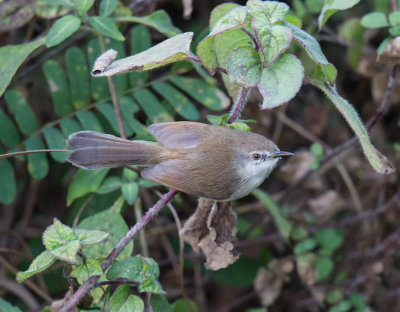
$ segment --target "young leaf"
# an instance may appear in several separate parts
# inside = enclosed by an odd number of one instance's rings
[[[82,13],[86,13],[93,5],[94,4],[94,0],[79,0],[74,2],[74,7],[79,11]]]
[[[67,205],[69,206],[74,200],[83,196],[89,193],[94,192],[98,189],[109,170],[110,169],[93,170],[89,170],[91,171],[79,169],[75,175],[69,187],[67,195]]]
[[[23,96],[19,91],[15,90],[8,90],[5,94],[5,100],[10,110],[14,116],[19,128],[23,134],[27,135],[31,135],[39,129],[37,123],[36,118],[31,108]]]
[[[13,202],[16,196],[17,191],[17,187],[15,177],[14,170],[12,166],[8,160],[4,159],[3,159],[1,160],[0,161],[0,175],[1,179],[0,196],[0,203],[5,204],[9,204]]]
[[[380,12],[373,12],[363,16],[361,19],[361,25],[365,27],[365,28],[369,28],[373,29],[376,28],[380,28],[389,26],[386,15]]]
[[[158,93],[162,96],[173,106],[175,110],[178,114],[186,119],[191,120],[198,120],[200,116],[198,111],[192,103],[185,95],[175,88],[169,84],[164,82],[157,82],[152,84],[152,88]]]
[[[114,11],[117,6],[117,0],[101,0],[100,7],[100,15],[103,16],[108,16]]]
[[[44,44],[45,40],[47,40],[43,37],[37,40],[36,40],[29,43],[17,45],[8,45],[0,48],[0,78],[0,96],[2,96],[4,92],[18,68],[31,53]]]
[[[273,108],[281,105],[287,102],[295,96],[299,90],[302,84],[304,76],[304,69],[301,63],[294,55],[288,54],[284,54],[277,59],[270,67],[265,68],[262,70],[261,79],[258,85],[258,89],[263,97],[263,101],[262,108]]]
[[[157,123],[164,122],[173,121],[173,119],[165,108],[155,96],[154,94],[147,89],[139,89],[133,91],[132,94],[136,101],[137,101],[152,123]]]
[[[121,188],[122,184],[123,184],[121,178],[119,177],[113,176],[109,176],[111,177],[108,177],[104,180],[102,185],[96,190],[96,194],[107,194],[112,192],[120,188]]]
[[[74,119],[70,118],[65,118],[60,120],[60,126],[64,135],[66,138],[71,134],[75,132],[81,131],[82,129],[78,122]]]
[[[100,230],[111,234],[106,241],[96,244],[82,247],[82,251],[87,258],[106,258],[116,245],[125,235],[129,229],[124,220],[120,214],[107,209],[107,210],[100,212],[83,220],[79,223],[78,228],[83,229],[87,229]],[[133,242],[130,242],[117,258],[119,260],[130,256],[133,249]]]
[[[159,268],[157,263],[153,259],[144,257],[137,255],[133,257],[128,257],[124,259],[113,264],[107,272],[107,279],[111,280],[116,279],[124,278],[138,283],[142,283],[149,279],[157,280],[159,276]]]
[[[14,124],[8,116],[4,113],[2,109],[0,109],[0,141],[5,145],[8,147],[13,147],[19,144],[20,142],[20,136]]]
[[[88,245],[97,244],[107,239],[110,235],[111,234],[103,231],[95,230],[91,230],[76,228],[74,228],[73,231],[77,239],[80,241],[81,245]]]
[[[389,21],[391,26],[399,26],[400,24],[400,11],[395,11],[397,12],[391,12],[389,15]]]
[[[388,161],[386,157],[379,152],[372,144],[368,135],[368,133],[363,124],[360,118],[354,108],[349,102],[339,95],[337,91],[335,86],[327,85],[317,80],[313,80],[312,83],[323,91],[334,104],[339,111],[343,116],[358,138],[365,154],[371,165],[377,172],[384,174],[388,174],[393,173],[395,169],[392,164]]]
[[[283,20],[289,9],[289,6],[283,3],[276,1],[267,1],[253,0],[249,0],[246,5],[248,9],[248,14],[253,17],[260,18],[266,18],[267,22],[271,25]]]
[[[95,30],[107,37],[115,39],[121,41],[125,41],[124,37],[120,32],[117,27],[114,21],[110,18],[103,16],[91,16],[93,17],[89,17],[89,21]]]
[[[79,18],[73,15],[68,15],[63,17],[62,17],[55,22],[49,31],[46,37],[46,47],[49,48],[57,45],[69,37],[80,27],[81,21]]]
[[[66,243],[66,241],[71,241],[77,239],[71,227],[68,226],[61,223],[58,219],[54,218],[52,225],[48,226],[42,236],[43,243],[48,250],[53,250],[57,248]]]
[[[32,177],[36,179],[42,179],[47,175],[49,168],[48,162],[47,158],[46,153],[36,153],[28,155],[28,170]],[[45,146],[41,138],[37,137],[31,137],[26,140],[25,144],[26,150],[36,150],[45,149]]]
[[[44,63],[43,67],[43,71],[49,87],[56,115],[61,117],[67,115],[72,112],[73,108],[71,104],[70,92],[69,87],[65,73],[59,63],[54,60],[49,60]]]
[[[232,50],[228,57],[227,62],[227,66],[228,76],[231,81],[241,86],[246,87],[252,87],[256,86],[259,82],[261,77],[261,62],[260,57],[257,51],[253,47],[243,46]]]
[[[109,312],[120,312],[125,311],[140,312],[144,311],[144,303],[141,298],[135,295],[129,294],[130,287],[128,284],[119,286],[110,299]]]
[[[131,55],[135,55],[148,49],[151,47],[151,37],[150,33],[147,28],[141,25],[139,25],[132,28],[131,33]],[[149,71],[144,71],[140,72],[133,72],[129,73],[129,80],[132,87],[138,86],[144,84],[147,80],[149,75]]]
[[[227,14],[233,9],[238,7],[241,6],[235,3],[231,3],[227,2],[229,3],[224,3],[217,6],[213,9],[210,15],[209,26],[210,29],[213,29],[217,21],[221,18]]]
[[[138,16],[129,16],[121,17],[116,20],[119,22],[128,22],[139,23],[148,26],[152,27],[161,33],[165,34],[166,36],[171,37],[175,36],[181,33],[181,30],[173,25],[169,16],[164,10],[158,10],[147,16],[140,17]]]
[[[79,110],[89,105],[89,94],[90,90],[89,83],[89,73],[88,68],[86,62],[86,58],[83,52],[80,48],[75,47],[71,47],[66,51],[65,56],[65,60],[70,84],[71,96],[72,103],[75,109]]]
[[[67,149],[64,136],[63,136],[59,130],[53,127],[45,127],[43,130],[43,134],[47,143],[48,147],[51,149]],[[50,154],[53,159],[58,162],[63,163],[65,162],[66,158],[69,154],[65,152],[51,152]]]
[[[123,194],[126,201],[129,205],[133,205],[136,199],[139,192],[139,187],[137,183],[135,182],[127,182],[129,183],[124,183],[121,188],[122,194]]]
[[[101,124],[94,113],[90,111],[80,111],[76,114],[80,122],[85,130],[91,130],[96,131],[103,132],[103,128]]]
[[[187,32],[168,39],[149,49],[138,54],[122,59],[116,61],[112,63],[107,67],[101,70],[92,70],[92,75],[97,77],[110,76],[131,71],[136,71],[149,70],[192,57],[190,50],[190,46],[193,35],[193,32]]]
[[[322,230],[320,231],[315,234],[315,237],[318,243],[321,247],[333,250],[340,248],[344,241],[343,234],[337,229],[330,228],[332,229],[328,229]]]
[[[210,109],[220,111],[230,106],[230,100],[220,89],[210,85],[200,79],[185,77],[181,77],[177,76],[175,77],[171,77],[171,81],[179,88],[183,91],[187,93],[205,106]]]
[[[100,261],[96,259],[86,259],[84,263],[78,266],[75,266],[72,271],[71,270],[70,276],[76,278],[81,283],[88,280],[90,276],[97,275],[101,275],[104,273],[103,272],[100,265]]]
[[[328,0],[330,1],[325,1],[318,19],[319,27],[320,30],[324,25],[328,19],[332,15],[339,10],[346,10],[352,7],[361,1],[359,0]]]
[[[34,259],[27,270],[22,272],[18,272],[16,277],[18,282],[22,282],[32,276],[38,273],[43,271],[49,267],[55,262],[56,258],[52,255],[50,253],[48,250],[45,250]]]
[[[81,246],[80,245],[80,241],[78,240],[72,240],[66,242],[58,247],[50,251],[50,254],[59,259],[63,261],[65,261],[72,264],[76,264],[77,262],[77,254]]]

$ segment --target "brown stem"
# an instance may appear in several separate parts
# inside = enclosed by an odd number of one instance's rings
[[[228,74],[227,70],[219,66],[216,66],[216,70],[225,74]],[[196,57],[189,57],[189,60],[195,62],[202,64],[200,59]]]
[[[122,251],[128,244],[138,233],[142,229],[156,216],[167,203],[171,201],[178,192],[177,190],[171,189],[168,193],[163,196],[161,200],[160,200],[151,208],[147,212],[127,233],[124,238],[119,241],[117,245],[103,262],[101,265],[102,271],[104,272],[110,267],[113,262]],[[67,312],[72,310],[86,294],[93,288],[100,277],[100,275],[96,275],[90,277],[87,281],[82,284],[79,288],[68,300],[59,312]]]
[[[241,112],[244,108],[246,104],[249,91],[249,88],[241,88],[238,95],[236,100],[231,111],[230,116],[230,117],[227,123],[230,124],[231,124],[236,121],[239,117]]]
[[[0,159],[12,157],[24,155],[38,153],[57,152],[71,152],[70,150],[58,149],[43,149],[39,150],[34,150],[24,151],[9,153],[4,154],[0,155]]]

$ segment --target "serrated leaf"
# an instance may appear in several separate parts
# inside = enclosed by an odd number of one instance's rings
[[[100,15],[103,16],[108,16],[114,11],[117,6],[117,0],[101,0],[100,5]]]
[[[135,201],[139,192],[139,187],[137,183],[135,182],[127,182],[129,183],[124,183],[121,188],[122,193],[127,203],[130,205],[134,204]]]
[[[111,76],[131,71],[136,71],[149,70],[192,57],[190,50],[190,46],[193,35],[193,32],[187,32],[168,39],[149,49],[138,54],[115,61],[105,68],[100,70],[93,70],[92,75],[96,77]]]
[[[8,45],[0,48],[0,78],[0,96],[2,96],[5,90],[9,84],[12,78],[17,70],[24,61],[31,53],[44,44],[45,40],[45,36],[39,39],[26,44],[14,45]]]
[[[122,17],[117,19],[118,22],[129,22],[138,23],[149,26],[164,34],[169,37],[175,36],[181,33],[181,30],[173,25],[171,20],[168,14],[163,10],[158,10],[147,16],[140,17],[138,16],[128,16]]]
[[[246,5],[248,9],[248,14],[253,17],[260,18],[266,18],[266,21],[271,25],[283,20],[289,9],[288,5],[284,3],[276,1],[267,1],[253,0],[249,0]]]
[[[4,159],[3,159],[1,160],[0,161],[0,175],[1,179],[0,196],[0,203],[5,204],[9,204],[13,202],[16,196],[17,191],[17,187],[15,177],[14,170],[12,166],[8,160]]]
[[[109,103],[99,103],[95,105],[95,106],[107,120],[110,124],[115,132],[119,135],[121,135],[117,118],[113,105]],[[134,133],[133,132],[130,127],[127,127],[124,123],[124,127],[125,133],[128,137],[132,135]]]
[[[81,20],[77,17],[73,15],[68,15],[58,19],[53,25],[50,29],[46,37],[46,47],[49,48],[59,44],[76,32],[80,26]]]
[[[80,111],[76,114],[80,122],[85,130],[91,130],[100,132],[104,132],[101,124],[94,113],[90,111]]]
[[[95,192],[99,187],[110,169],[92,170],[85,170],[79,169],[72,180],[68,189],[67,198],[67,205],[69,206],[74,200],[92,192]]]
[[[361,25],[367,28],[371,28],[372,29],[385,27],[389,26],[386,15],[384,13],[380,12],[373,12],[363,16],[361,19]]]
[[[166,109],[155,96],[154,94],[147,89],[140,89],[132,91],[132,94],[134,98],[138,103],[152,123],[157,123],[164,122],[173,121],[173,118],[171,117]]]
[[[94,29],[103,35],[107,37],[115,39],[115,40],[124,41],[125,39],[124,37],[118,29],[114,21],[110,18],[103,16],[93,16],[89,17],[89,22],[93,27]]]
[[[77,254],[81,246],[80,245],[80,241],[78,240],[73,240],[67,242],[63,245],[50,251],[50,254],[59,259],[63,261],[65,261],[72,264],[76,264],[77,262]]]
[[[149,279],[145,281],[138,286],[138,291],[142,293],[146,292],[154,294],[166,294],[166,293],[162,288],[161,284],[156,280],[150,279]]]
[[[67,149],[64,136],[61,133],[58,129],[51,127],[45,127],[43,130],[43,134],[47,143],[48,147],[51,149]],[[65,162],[66,158],[69,154],[66,152],[50,152],[51,157],[56,161],[61,163]]]
[[[71,47],[66,51],[65,56],[65,61],[68,73],[68,76],[70,84],[71,100],[74,108],[78,110],[88,106],[90,101],[89,96],[90,89],[89,84],[89,73],[86,61],[85,55],[81,49],[76,47]]]
[[[20,142],[20,136],[14,124],[8,116],[4,113],[2,109],[0,109],[0,140],[5,146],[9,147],[13,147],[19,144]]]
[[[139,25],[132,28],[131,33],[131,55],[135,55],[148,49],[151,47],[151,36],[149,31],[145,26]],[[129,79],[131,87],[139,86],[143,84],[147,81],[149,75],[149,71],[144,71],[140,72],[133,72],[129,73]]]
[[[157,262],[153,259],[144,257],[140,255],[137,255],[133,257],[128,257],[124,259],[113,264],[107,272],[107,279],[111,280],[116,279],[123,278],[139,283],[145,282],[146,280],[151,279],[157,280],[159,276],[159,268]]]
[[[133,295],[129,295],[130,285],[120,285],[110,299],[109,312],[126,312],[130,311],[135,312],[140,312],[144,311],[144,303],[140,297]]]
[[[96,191],[97,194],[107,194],[114,191],[118,189],[122,186],[122,182],[121,178],[115,176],[112,176],[105,178],[102,185]]]
[[[83,220],[79,223],[78,228],[83,229],[87,229],[100,230],[111,234],[106,241],[96,244],[82,247],[82,251],[87,258],[106,258],[117,244],[126,234],[129,229],[121,215],[108,209],[108,210],[98,213]],[[119,260],[130,256],[133,249],[133,242],[130,242],[117,258]]]
[[[152,88],[158,93],[166,99],[179,115],[189,120],[198,120],[200,116],[198,111],[189,99],[185,95],[175,88],[169,84],[164,82],[156,82],[152,84]]]
[[[38,127],[35,115],[26,100],[20,92],[16,90],[8,90],[5,94],[4,98],[10,110],[14,116],[16,122],[19,128],[23,134],[27,135],[31,135],[38,130]]]
[[[169,79],[179,88],[183,91],[187,93],[205,106],[210,109],[218,111],[227,108],[230,104],[230,100],[220,89],[210,85],[200,79],[193,78],[187,77],[182,77],[176,76]]]
[[[259,82],[261,77],[261,62],[260,57],[258,53],[254,48],[245,46],[243,47],[239,47],[231,51],[228,57],[227,62],[227,66],[228,76],[231,81],[241,86],[246,87],[252,87],[256,86]]]
[[[262,70],[261,79],[258,85],[258,89],[263,97],[263,101],[262,108],[273,108],[281,105],[287,102],[295,96],[299,90],[302,84],[304,76],[304,70],[301,63],[294,55],[288,54],[284,54],[277,59],[271,66]]]
[[[95,230],[90,230],[84,229],[76,228],[72,230],[79,241],[80,239],[81,245],[87,245],[96,244],[101,242],[107,239],[110,235],[111,234],[103,231]]]
[[[233,9],[239,7],[239,5],[235,3],[231,3],[227,2],[229,3],[224,3],[217,6],[212,10],[210,15],[209,26],[211,30],[215,25],[218,20],[227,14]]]
[[[100,264],[102,262],[96,259],[86,259],[84,263],[78,266],[74,267],[70,274],[71,277],[78,279],[79,282],[82,283],[86,281],[92,276],[98,275],[102,275],[103,273]]]
[[[92,98],[97,101],[111,97],[109,90],[109,86],[107,80],[108,79],[104,77],[100,78],[91,77],[90,81],[91,93]],[[89,63],[90,68],[92,68],[96,59],[102,52],[99,41],[98,39],[93,39],[88,42],[87,48],[87,52]]]
[[[74,119],[70,118],[62,118],[60,122],[60,126],[65,137],[67,138],[72,133],[81,131],[82,129],[78,122]]]
[[[57,116],[63,116],[67,115],[72,112],[73,109],[71,103],[70,92],[69,87],[65,73],[59,63],[54,60],[49,60],[44,63],[43,67],[43,71],[47,81],[50,91],[54,107],[54,110]]]
[[[48,161],[46,153],[35,153],[28,155],[28,170],[32,177],[36,179],[41,179],[47,176],[49,169]],[[46,149],[42,139],[38,137],[29,137],[25,142],[26,150],[39,150]]]
[[[323,72],[327,81],[331,84],[335,81],[337,75],[337,71],[335,67],[330,63],[328,61],[323,53],[321,48],[317,40],[312,36],[306,32],[299,28],[289,23],[285,22],[284,25],[291,29],[293,34],[293,38],[300,43],[311,58],[315,62],[320,65]]]
[[[328,19],[332,15],[339,10],[346,10],[352,7],[361,1],[359,0],[327,0],[329,1],[325,1],[318,19],[319,27],[320,30],[324,25]]]
[[[46,228],[42,236],[43,243],[48,250],[53,250],[59,247],[65,245],[69,241],[76,240],[76,237],[71,227],[63,224],[56,218],[53,220],[53,224]]]
[[[284,26],[278,25],[265,25],[265,21],[255,17],[252,21],[252,27],[261,45],[262,51],[264,58],[264,66],[268,66],[272,63],[289,47],[292,40],[292,31],[288,28]]]
[[[385,156],[378,151],[372,144],[367,131],[359,116],[352,105],[345,99],[339,95],[335,86],[327,85],[319,81],[314,80],[312,83],[323,91],[336,107],[343,116],[358,138],[365,154],[371,165],[377,172],[384,174],[389,174],[394,173],[395,169]]]
[[[18,282],[22,282],[32,276],[38,273],[43,271],[49,267],[55,262],[56,258],[52,255],[50,253],[48,250],[45,250],[34,259],[27,270],[22,272],[18,272],[16,277]]]

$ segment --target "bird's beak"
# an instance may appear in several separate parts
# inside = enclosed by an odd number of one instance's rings
[[[290,152],[284,151],[277,151],[279,152],[275,152],[272,156],[274,158],[280,157],[293,156],[294,154]]]

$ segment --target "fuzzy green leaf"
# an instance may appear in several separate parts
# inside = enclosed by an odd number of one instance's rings
[[[253,17],[260,18],[264,18],[271,25],[283,20],[289,9],[289,6],[284,3],[276,1],[267,1],[253,0],[249,0],[246,5],[248,9],[248,14]]]
[[[150,298],[150,303],[152,308],[154,312],[171,312],[171,308],[165,295],[162,295],[152,294]]]
[[[111,312],[144,312],[144,303],[140,297],[133,295],[129,294],[130,286],[128,285],[121,285],[115,291],[110,299],[110,303],[108,311]]]
[[[67,242],[63,245],[50,251],[51,255],[52,255],[58,259],[65,261],[72,264],[76,264],[77,262],[77,254],[81,246],[79,240],[72,240]]]
[[[228,76],[231,81],[241,86],[246,87],[252,87],[256,86],[259,82],[261,77],[261,63],[260,58],[258,52],[254,48],[245,46],[234,49],[229,55],[227,61],[227,66]]]
[[[79,282],[82,283],[86,281],[92,276],[96,275],[98,276],[103,274],[103,272],[100,265],[100,261],[96,259],[86,259],[84,263],[78,266],[74,267],[70,274],[71,277],[78,279]]]
[[[42,236],[43,243],[48,250],[53,250],[63,245],[69,241],[76,240],[76,237],[74,233],[72,228],[66,225],[62,224],[56,217],[53,221],[53,224],[47,227]]]
[[[89,230],[85,229],[75,228],[73,231],[76,237],[80,241],[82,245],[90,245],[99,243],[105,240],[109,237],[110,233],[104,232],[105,231],[93,230]]]
[[[211,11],[209,23],[209,28],[212,29],[213,29],[217,21],[224,16],[230,12],[231,10],[236,8],[240,6],[239,5],[235,3],[227,2],[229,3],[224,3],[217,6]]]
[[[73,15],[68,15],[63,17],[62,17],[55,22],[49,31],[46,37],[46,47],[50,48],[60,43],[69,37],[75,32],[77,31],[81,24],[81,20],[77,17]]]
[[[27,270],[22,272],[18,272],[16,277],[18,282],[22,282],[32,276],[38,273],[43,271],[49,267],[55,262],[56,258],[52,255],[50,253],[48,250],[45,250],[34,259]]]
[[[321,10],[318,20],[319,25],[319,29],[321,29],[324,25],[328,19],[332,15],[339,10],[346,10],[352,7],[361,1],[359,0],[326,0]]]

